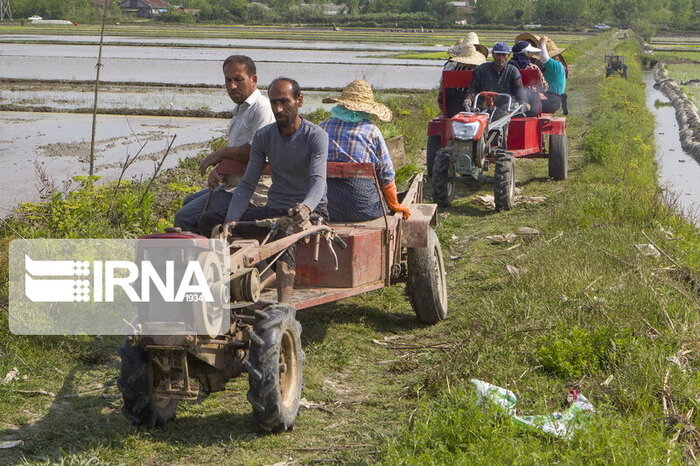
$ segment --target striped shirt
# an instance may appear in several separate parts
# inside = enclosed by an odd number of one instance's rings
[[[328,149],[328,162],[371,163],[375,165],[376,175],[380,186],[385,186],[394,180],[395,174],[392,161],[385,141],[379,129],[367,119],[355,123],[345,122],[336,118],[332,118],[319,124],[328,134],[329,138]]]

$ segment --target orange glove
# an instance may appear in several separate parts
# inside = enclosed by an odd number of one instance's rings
[[[410,209],[404,205],[399,203],[398,200],[397,188],[395,182],[393,181],[388,184],[380,188],[388,206],[392,211],[402,212],[404,219],[408,219],[410,215]]]

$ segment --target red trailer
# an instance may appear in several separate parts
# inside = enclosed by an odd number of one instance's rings
[[[214,304],[195,303],[192,307],[193,321],[206,331],[195,332],[184,323],[149,319],[149,307],[141,309],[134,329],[154,329],[162,332],[134,331],[121,349],[121,374],[118,384],[124,400],[123,413],[135,424],[150,426],[162,425],[173,419],[179,400],[196,400],[201,394],[224,390],[227,380],[247,372],[249,380],[248,401],[253,405],[253,420],[264,430],[274,432],[291,429],[298,413],[302,384],[304,353],[301,347],[301,329],[295,311],[364,293],[403,281],[407,282],[407,294],[419,321],[433,325],[447,315],[447,293],[444,266],[439,240],[432,227],[436,221],[436,205],[422,203],[422,174],[412,178],[401,202],[411,209],[411,217],[405,221],[401,214],[391,214],[366,222],[310,225],[281,239],[268,242],[269,236],[228,238],[227,256],[231,272],[222,274],[207,246],[208,239],[194,233],[175,231],[145,236],[144,240],[157,240],[153,247],[161,247],[164,239],[191,239],[194,253],[177,253],[178,257],[193,257],[205,265],[206,278],[213,290],[231,290]],[[276,303],[277,293],[266,289],[260,275],[293,243],[298,243],[293,299],[291,303]],[[373,164],[329,163],[327,177],[332,178],[372,178],[380,195]],[[256,226],[274,228],[290,220],[286,217],[253,222]],[[242,166],[227,162],[220,172],[241,173]],[[230,325],[223,318],[230,315]]]

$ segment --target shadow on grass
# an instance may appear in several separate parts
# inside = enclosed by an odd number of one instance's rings
[[[392,312],[373,306],[365,306],[352,303],[333,303],[302,310],[297,313],[297,318],[302,325],[302,342],[304,346],[325,340],[328,329],[331,325],[355,324],[368,327],[379,333],[393,334],[399,332],[404,332],[425,326],[419,322],[414,313],[403,313]]]
[[[0,450],[0,465],[20,463],[24,461],[47,461],[52,463],[66,456],[72,457],[69,464],[84,464],[91,464],[98,454],[92,452],[104,448],[111,450],[133,449],[133,438],[148,438],[150,442],[162,442],[170,445],[207,446],[229,442],[243,443],[265,434],[256,428],[245,396],[240,396],[240,403],[245,404],[246,412],[236,413],[228,412],[222,407],[219,413],[180,417],[162,428],[146,429],[134,426],[121,414],[121,396],[117,394],[93,394],[77,396],[79,379],[96,366],[86,364],[78,364],[70,371],[43,417],[17,429],[8,429],[0,433],[0,440],[23,440],[23,445],[12,449]],[[105,385],[112,388],[116,385],[116,378],[108,381]],[[182,413],[183,405],[177,410]]]

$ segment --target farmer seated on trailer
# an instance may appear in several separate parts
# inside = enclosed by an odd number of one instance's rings
[[[221,233],[227,236],[236,225],[237,221],[248,221],[292,215],[295,225],[302,227],[314,217],[328,220],[326,193],[326,170],[328,147],[328,135],[318,126],[300,117],[299,109],[303,104],[303,96],[298,83],[293,79],[281,77],[274,80],[269,86],[268,95],[276,123],[265,126],[256,132],[251,144],[249,160],[245,174],[233,192],[230,204],[223,209],[204,213],[199,222],[199,232],[212,232],[217,225],[222,224]],[[291,299],[295,275],[295,245],[291,245],[279,258],[275,264],[276,268],[278,301],[288,303]],[[269,191],[267,204],[263,207],[250,206],[249,202],[266,163],[270,165],[272,176],[272,184]],[[277,230],[271,241],[284,237],[288,233]]]
[[[398,198],[393,165],[384,139],[380,131],[370,120],[370,114],[376,115],[380,120],[389,122],[392,118],[392,112],[388,107],[374,100],[372,90],[369,84],[362,80],[354,80],[345,87],[339,98],[326,98],[322,102],[338,104],[331,111],[332,118],[319,124],[328,134],[328,162],[365,163],[373,163],[382,194],[389,208],[394,211],[402,212],[404,219],[410,215],[410,209],[398,202]],[[374,180],[367,178],[328,178],[329,215],[332,222],[352,222],[372,220],[385,214],[384,204],[378,195]]]
[[[233,190],[242,176],[229,174],[219,175],[218,165],[228,159],[247,164],[252,139],[258,129],[275,121],[268,98],[262,95],[257,86],[256,66],[253,60],[244,55],[231,55],[223,63],[223,72],[226,90],[230,98],[235,104],[229,130],[227,147],[212,152],[200,163],[200,172],[203,176],[210,165],[214,165],[207,182],[208,187],[185,198],[182,208],[175,214],[174,225],[184,230],[207,235],[211,232],[198,232],[197,227],[200,217],[205,211],[226,208],[230,201]],[[269,177],[265,176],[259,183],[251,201],[254,205],[263,206],[267,200],[266,194],[270,184]]]
[[[471,85],[467,92],[467,96],[464,102],[466,106],[471,107],[477,94],[481,92],[488,91],[509,94],[524,106],[524,111],[529,112],[530,108],[525,91],[520,73],[515,66],[508,64],[511,54],[511,49],[509,45],[503,42],[497,42],[492,48],[493,61],[484,63],[473,70],[473,76]]]
[[[481,49],[477,49],[475,45],[470,43],[461,42],[448,50],[449,58],[448,62],[444,66],[443,71],[473,70],[478,66],[486,62],[486,58]],[[464,105],[464,101],[468,90],[467,86],[458,88],[448,88],[444,90],[445,102],[445,117],[449,118],[460,112],[465,110]],[[438,92],[438,104],[443,108],[443,92]],[[484,50],[487,56],[488,50],[482,45]]]

